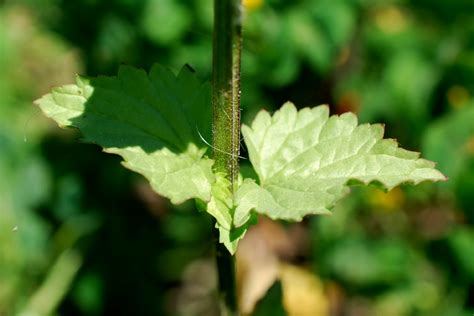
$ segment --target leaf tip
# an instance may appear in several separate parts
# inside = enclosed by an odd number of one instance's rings
[[[325,109],[329,111],[330,109],[330,108],[329,104],[325,103],[321,104],[320,104],[313,108],[316,108]]]
[[[36,106],[40,106],[40,102],[41,103],[43,98],[47,96],[49,94],[45,94],[47,95],[44,95],[34,100],[33,101],[32,103]]]
[[[289,101],[287,101],[282,105],[282,109],[285,108],[291,108],[296,109],[296,107],[294,103],[288,100]]]

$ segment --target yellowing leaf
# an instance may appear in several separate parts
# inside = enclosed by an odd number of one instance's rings
[[[280,277],[283,289],[283,301],[284,307],[287,312],[288,316],[325,316],[329,315],[329,301],[324,293],[322,283],[314,274],[299,267],[286,264],[282,264],[280,270]]]

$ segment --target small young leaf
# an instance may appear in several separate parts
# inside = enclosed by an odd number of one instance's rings
[[[235,253],[237,249],[238,243],[244,236],[247,229],[253,222],[249,216],[246,221],[241,223],[238,228],[234,226],[233,214],[235,209],[233,195],[230,189],[231,185],[230,181],[225,178],[225,174],[221,173],[215,173],[216,180],[212,186],[211,193],[211,198],[207,206],[207,212],[211,214],[216,220],[216,227],[219,231],[219,241],[224,244],[231,254]]]
[[[154,190],[160,194],[171,199],[172,203],[180,203],[193,197],[208,202],[211,197],[211,187],[215,180],[212,170],[213,161],[204,156],[206,150],[200,137],[211,139],[211,129],[210,86],[199,82],[191,71],[185,66],[177,77],[170,71],[155,64],[148,74],[141,70],[126,66],[121,67],[117,76],[86,79],[78,76],[76,85],[68,85],[56,88],[49,94],[36,101],[44,113],[63,127],[72,126],[79,128],[85,141],[98,144],[107,152],[117,154],[123,157],[125,166],[145,176],[150,182]]]
[[[211,214],[216,219],[217,223],[216,222],[217,227],[225,230],[230,231],[232,227],[232,220],[231,211],[233,207],[233,203],[232,194],[230,190],[230,181],[226,179],[224,173],[216,173],[216,180],[212,187],[211,192],[211,198],[207,206],[207,212]]]
[[[273,219],[300,220],[307,214],[327,214],[330,209],[348,190],[348,180],[355,180],[366,184],[376,181],[388,189],[405,182],[419,183],[426,180],[439,181],[445,179],[444,175],[435,169],[433,162],[419,158],[419,154],[399,148],[395,140],[383,138],[384,129],[382,125],[357,124],[357,117],[352,112],[330,117],[328,106],[319,106],[311,109],[307,108],[298,111],[293,104],[287,103],[272,116],[264,111],[259,113],[250,127],[243,125],[242,131],[251,161],[258,175],[260,182],[259,186],[252,180],[246,180],[236,193],[237,206],[234,217],[234,224],[238,226],[246,222],[252,209],[267,215]]]

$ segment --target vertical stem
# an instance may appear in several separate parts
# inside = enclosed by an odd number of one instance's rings
[[[223,172],[231,183],[231,192],[234,192],[238,174],[238,162],[240,143],[240,61],[242,40],[241,31],[241,0],[214,0],[214,23],[213,46],[212,98],[213,110],[213,140],[215,167],[216,172]],[[238,315],[236,292],[235,269],[234,259],[216,237],[216,257],[219,281],[219,290],[222,307],[221,315]]]
[[[212,98],[213,106],[213,138],[215,166],[216,170],[222,172],[226,173],[229,179],[233,183],[237,179],[238,171],[238,164],[240,133],[240,64],[241,38],[241,7],[240,0],[214,0],[214,25],[213,48],[213,72],[212,76],[213,92]]]
[[[228,251],[223,244],[219,242],[219,230],[214,229],[215,233],[214,240],[215,240],[217,272],[218,272],[218,287],[220,311],[220,316],[238,316],[238,307],[236,289],[235,266],[235,261],[233,256]]]

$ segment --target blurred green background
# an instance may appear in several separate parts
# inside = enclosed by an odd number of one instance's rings
[[[302,224],[271,223],[263,219],[253,228],[238,255],[241,302],[249,311],[257,300],[255,315],[390,315],[472,316],[474,309],[474,4],[473,0],[246,0],[242,76],[242,121],[249,122],[261,107],[272,112],[289,99],[301,107],[329,103],[333,113],[356,111],[361,121],[386,123],[386,136],[397,138],[402,145],[438,163],[438,168],[450,178],[446,183],[402,187],[386,193],[370,188],[357,188],[335,208],[333,217],[308,217]],[[31,103],[54,86],[73,82],[75,74],[114,74],[121,63],[148,68],[156,61],[177,71],[187,62],[204,79],[209,79],[211,70],[212,0],[0,0],[0,315],[46,316],[51,315],[215,315],[215,278],[211,254],[212,222],[190,203],[175,207],[152,192],[143,178],[121,167],[119,157],[103,154],[98,146],[81,144],[76,130],[60,130]],[[244,159],[241,172],[250,171]],[[266,298],[259,300],[276,279]]]

